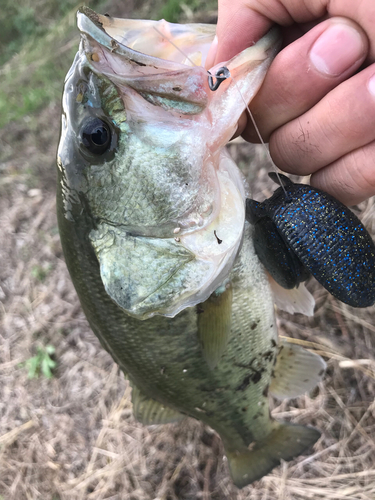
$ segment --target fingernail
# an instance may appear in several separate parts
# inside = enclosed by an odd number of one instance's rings
[[[217,51],[218,47],[218,39],[216,34],[208,52],[205,65],[206,69],[210,69],[214,64]]]
[[[369,79],[368,84],[368,89],[373,96],[375,97],[375,75],[374,75]]]
[[[354,28],[349,25],[343,23],[341,24],[333,24],[317,39],[310,52],[310,60],[317,70],[322,73],[329,76],[338,76],[347,70],[359,59],[363,56],[365,48],[361,36]]]

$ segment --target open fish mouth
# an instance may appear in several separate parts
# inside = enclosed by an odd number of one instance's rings
[[[115,125],[126,140],[116,154],[116,167],[111,170],[113,186],[104,197],[103,190],[107,181],[97,165],[90,165],[79,188],[86,198],[97,223],[89,235],[100,265],[101,278],[109,296],[130,315],[143,320],[157,314],[173,317],[182,310],[206,300],[228,277],[241,245],[245,222],[246,181],[223,148],[235,132],[238,120],[245,107],[258,90],[279,45],[279,33],[273,30],[255,45],[225,63],[231,75],[215,92],[210,89],[207,72],[203,66],[215,33],[215,25],[178,25],[160,21],[123,20],[99,15],[84,6],[78,13],[78,24],[81,34],[80,51],[68,75],[63,103],[65,113],[59,150],[60,164],[65,164],[66,182],[78,190],[77,169],[64,158],[67,142],[77,140],[79,132],[69,138],[67,131],[77,116],[82,116],[82,101],[92,115],[102,111],[103,99],[113,104],[112,94],[108,93],[108,81],[122,100],[118,110],[105,117],[109,126]],[[131,159],[131,167],[137,165],[137,174],[130,178],[129,173],[120,167],[121,154]],[[84,79],[86,96],[82,97],[76,90]],[[146,178],[147,190],[135,183]],[[96,84],[104,78],[107,84]],[[210,71],[215,76],[217,66]]]
[[[114,52],[141,67],[147,67],[146,71],[163,68],[172,71],[176,71],[176,63],[189,66],[203,66],[216,32],[216,26],[204,24],[190,24],[183,25],[166,22],[165,20],[158,21],[144,20],[132,20],[115,18],[98,14],[86,7],[80,7],[77,16],[77,23],[79,30],[98,42],[102,47]],[[122,63],[119,68],[124,69]]]

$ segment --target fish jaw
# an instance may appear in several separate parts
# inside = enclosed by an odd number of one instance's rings
[[[213,150],[226,145],[236,131],[237,123],[246,106],[259,90],[269,66],[281,47],[281,38],[279,28],[275,27],[256,43],[228,61],[224,61],[209,69],[209,73],[214,76],[220,67],[225,66],[229,69],[230,77],[222,83],[216,91],[210,90],[208,83],[208,74],[204,66],[208,52],[216,31],[214,25],[194,24],[182,25],[160,21],[127,20],[99,15],[86,7],[82,7],[77,15],[77,25],[81,32],[81,51],[85,52],[93,69],[105,75],[116,84],[130,86],[146,98],[158,98],[157,105],[171,112],[174,110],[192,115],[195,123],[211,130],[205,141]]]
[[[114,42],[119,45],[115,51],[135,64],[134,69],[142,65],[144,69],[139,73],[149,72],[154,73],[161,69],[168,70],[176,70],[176,62],[182,67],[203,65],[216,32],[216,26],[205,24],[180,24],[170,23],[164,20],[159,21],[126,19],[116,18],[99,14],[87,7],[81,7],[77,14],[77,26],[82,34],[86,34],[114,53]]]
[[[62,130],[58,156],[66,218],[74,218],[73,213],[88,212],[92,222],[90,240],[99,261],[102,281],[109,296],[127,313],[139,319],[145,319],[157,314],[173,317],[182,310],[204,301],[227,277],[233,265],[242,242],[245,217],[245,192],[243,177],[223,148],[235,131],[237,121],[245,106],[245,101],[256,93],[276,52],[278,43],[275,32],[227,63],[235,79],[225,81],[215,93],[209,89],[207,71],[191,61],[203,63],[214,34],[213,27],[173,25],[165,22],[119,20],[98,15],[85,8],[78,13],[78,25],[81,31],[80,50],[66,79],[63,106]],[[108,154],[94,158],[86,153],[82,145],[81,131],[87,116],[103,119],[112,131],[112,142]],[[147,37],[154,37],[153,52],[144,54],[137,51]],[[173,49],[174,45],[182,46],[186,54]],[[162,58],[166,47],[168,60]]]

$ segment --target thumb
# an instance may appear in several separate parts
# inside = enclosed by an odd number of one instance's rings
[[[268,18],[254,10],[246,3],[242,0],[236,2],[236,0],[219,0],[217,32],[217,37],[211,47],[207,58],[206,67],[209,68],[221,62],[225,62],[246,48],[254,44],[270,27],[272,23]]]

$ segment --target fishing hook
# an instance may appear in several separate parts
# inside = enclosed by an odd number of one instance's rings
[[[229,69],[226,67],[222,67],[217,70],[215,75],[216,81],[214,84],[213,77],[209,71],[208,72],[209,76],[208,77],[208,82],[210,90],[215,91],[218,89],[222,82],[231,76]]]

